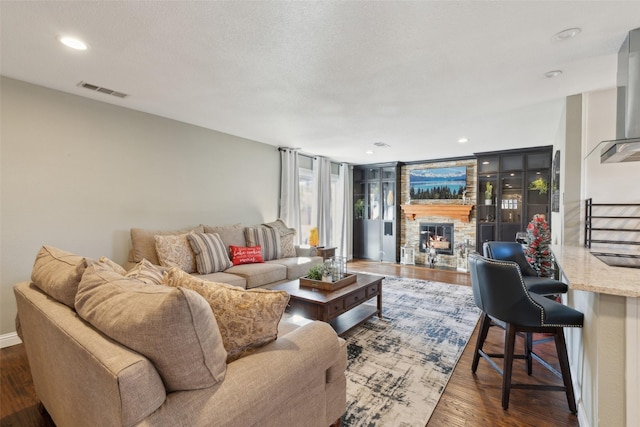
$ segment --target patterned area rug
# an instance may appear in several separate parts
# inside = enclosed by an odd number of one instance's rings
[[[422,280],[387,277],[383,283],[383,320],[376,316],[343,336],[348,342],[347,391],[347,411],[343,418],[343,426],[399,426],[422,427],[426,425],[444,390],[455,366],[474,329],[480,314],[473,301],[471,287],[454,285]]]

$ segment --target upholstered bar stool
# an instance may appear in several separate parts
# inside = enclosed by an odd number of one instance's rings
[[[539,277],[527,260],[521,243],[517,242],[499,241],[490,241],[483,244],[483,252],[485,257],[497,260],[510,261],[516,262],[520,268],[525,285],[530,292],[549,297],[567,292],[568,286],[564,283],[553,278]],[[531,355],[545,366],[545,361],[532,352],[533,345],[550,341],[550,338],[542,338],[534,341],[531,333],[525,335],[525,353],[527,356],[527,364],[526,366],[528,374],[532,375],[532,362]]]
[[[510,389],[532,389],[558,391],[565,391],[569,408],[573,414],[577,412],[563,328],[568,327],[583,327],[583,317],[582,313],[548,298],[529,292],[523,280],[520,268],[515,262],[489,259],[473,252],[469,257],[469,267],[475,304],[484,312],[482,319],[472,365],[472,372],[476,372],[480,356],[486,359],[492,367],[502,374],[502,407],[508,410]],[[554,338],[561,371],[559,376],[563,379],[563,386],[536,384],[512,384],[511,375],[514,358],[521,359],[530,358],[530,354],[514,355],[515,340],[517,332],[551,334]],[[483,346],[491,325],[497,325],[505,329],[504,354],[491,354],[484,352]],[[491,359],[496,358],[504,358],[502,371]]]
[[[497,260],[516,262],[520,268],[526,286],[529,291],[541,295],[553,295],[566,293],[568,288],[566,284],[556,279],[543,277],[538,277],[536,271],[531,267],[526,258],[521,244],[517,242],[495,241],[491,241],[483,243],[483,253],[485,257]]]

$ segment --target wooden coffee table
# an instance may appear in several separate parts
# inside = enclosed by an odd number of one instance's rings
[[[385,277],[363,274],[357,274],[357,282],[333,291],[329,291],[305,287],[301,287],[298,280],[291,281],[274,286],[270,289],[286,291],[290,295],[290,299],[287,311],[293,314],[297,314],[306,318],[328,322],[336,331],[340,335],[363,322],[375,314],[382,319],[382,282]],[[362,304],[377,296],[377,305]]]

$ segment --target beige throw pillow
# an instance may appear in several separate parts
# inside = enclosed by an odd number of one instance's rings
[[[210,307],[200,295],[187,289],[176,289],[163,286],[150,286],[117,274],[104,265],[96,262],[90,262],[79,285],[75,301],[76,310],[81,317],[107,336],[136,351],[148,358],[158,371],[168,391],[189,390],[210,387],[223,380],[226,372],[226,354],[220,334]]]
[[[200,233],[191,233],[186,236],[195,255],[196,259],[197,272],[200,274],[208,274],[223,271],[233,266],[228,254],[229,250],[225,245],[218,234]]]
[[[121,266],[110,259],[104,256],[103,256],[99,258],[99,262],[103,263],[110,267],[113,271],[122,275],[126,275],[126,270]]]
[[[56,300],[72,308],[73,308],[78,285],[87,266],[87,262],[85,258],[51,246],[42,246],[37,255],[31,275],[31,281],[40,289]]]
[[[158,257],[161,266],[170,267],[177,267],[188,273],[193,273],[197,271],[196,262],[196,258],[194,253],[187,238],[188,233],[177,235],[157,235],[154,237],[156,244],[156,250]]]
[[[216,319],[228,355],[227,362],[235,360],[255,349],[277,339],[278,325],[289,300],[289,296],[286,292],[260,289],[245,290],[241,288],[225,284],[205,281],[191,276],[176,268],[171,268],[164,277],[163,283],[169,286],[194,290],[204,297],[210,305]]]
[[[279,232],[271,228],[263,227],[247,227],[245,230],[245,235],[247,246],[261,246],[262,256],[265,261],[273,260],[282,258],[282,250]]]
[[[155,265],[160,265],[155,247],[155,241],[154,237],[157,235],[176,235],[191,232],[204,232],[204,227],[201,225],[193,228],[176,231],[153,230],[138,228],[131,228],[130,232],[132,248],[132,262],[139,262],[143,259],[146,259]]]
[[[163,272],[162,267],[156,266],[152,264],[147,260],[143,259],[127,272],[125,274],[126,277],[142,281],[146,284],[153,285],[160,285],[162,281]]]

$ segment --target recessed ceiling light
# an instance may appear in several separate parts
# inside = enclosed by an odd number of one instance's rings
[[[562,41],[570,39],[574,37],[580,33],[581,32],[581,28],[570,28],[565,30],[564,30],[552,36],[551,40],[554,41]]]
[[[563,71],[559,70],[554,70],[544,73],[544,77],[547,78],[554,78],[561,75]]]
[[[374,153],[372,150],[367,150],[365,153],[365,154],[370,155]]]
[[[84,42],[78,39],[71,37],[66,37],[60,37],[59,41],[63,44],[71,48],[78,50],[86,50],[88,47]]]
[[[468,142],[468,138],[464,137],[463,137],[459,139],[458,138],[458,143],[464,144],[464,143]]]

